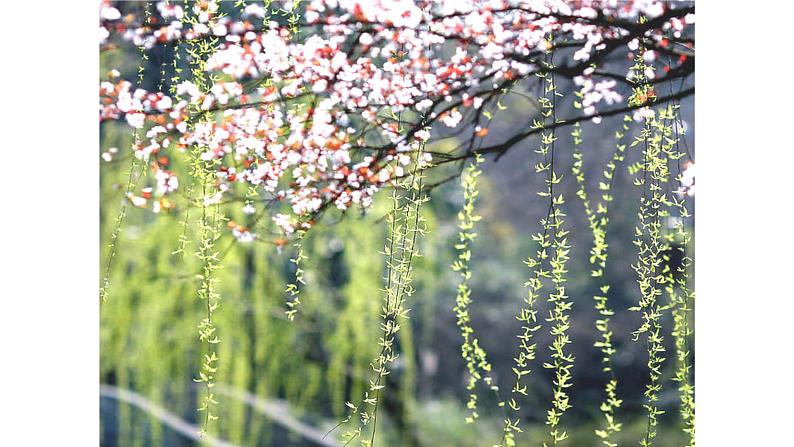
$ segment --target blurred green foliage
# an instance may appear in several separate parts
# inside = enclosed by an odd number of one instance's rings
[[[222,300],[215,317],[220,339],[218,383],[249,392],[264,400],[287,401],[292,415],[325,432],[338,422],[346,409],[344,402],[361,396],[371,375],[370,361],[377,356],[384,261],[379,253],[385,240],[384,199],[366,215],[329,216],[305,240],[307,284],[302,291],[302,307],[295,322],[285,318],[285,286],[294,276],[291,245],[280,251],[271,239],[242,244],[225,231],[218,243],[222,256],[218,287]],[[195,225],[187,225],[189,243],[185,253],[173,254],[183,230],[184,207],[158,213],[130,206],[119,241],[111,275],[112,295],[101,307],[101,382],[138,392],[187,421],[196,423],[198,391],[194,382],[201,360],[196,327],[206,311],[196,292],[201,280],[199,260],[195,256]],[[378,439],[385,446],[414,445],[433,446],[486,445],[498,441],[501,415],[492,399],[483,395],[478,424],[465,424],[466,375],[453,313],[456,277],[451,268],[455,235],[454,218],[461,200],[458,185],[451,183],[436,190],[426,212],[431,232],[421,247],[415,270],[417,293],[410,299],[410,324],[399,333],[400,356],[388,381]],[[521,298],[524,267],[517,260],[531,248],[512,223],[494,219],[493,200],[499,192],[483,177],[482,224],[473,251],[473,322],[494,362],[495,378],[508,376],[517,325],[512,314]],[[599,400],[598,390],[602,385],[597,352],[592,346],[592,315],[586,293],[586,270],[571,276],[571,294],[584,302],[575,304],[574,321],[580,321],[579,368],[572,394],[575,423],[566,425],[573,446],[592,445],[598,412],[585,410]],[[220,394],[218,410],[222,421],[210,433],[238,445],[311,445],[240,401]],[[140,410],[102,398],[102,445],[193,445],[189,441]],[[118,159],[101,166],[101,241],[106,242],[121,203],[131,160],[128,148],[132,138],[128,128],[111,124],[102,127],[102,147],[120,147]],[[535,405],[543,405],[546,386],[530,386],[527,440],[546,432],[541,410],[531,414]],[[644,430],[638,399],[630,400],[622,420],[635,419],[619,435],[628,444],[637,441]],[[678,445],[682,434],[674,427],[675,411],[671,411],[660,430],[659,445]],[[640,354],[625,342],[623,372],[636,368]],[[239,210],[227,217],[241,223],[249,219]],[[673,410],[674,396],[665,405]],[[151,180],[144,172],[141,185]],[[103,267],[108,253],[103,245]]]

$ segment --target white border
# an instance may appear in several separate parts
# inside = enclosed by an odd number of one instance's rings
[[[4,6],[2,69],[0,73],[2,176],[2,230],[0,234],[0,338],[0,410],[3,414],[0,445],[96,445],[98,441],[98,126],[96,116],[97,74],[97,2],[11,2]],[[700,446],[778,446],[788,442],[793,391],[791,385],[791,332],[794,316],[791,279],[794,275],[793,180],[791,131],[794,127],[790,41],[794,17],[790,2],[757,1],[749,2],[698,2],[696,129],[698,176],[697,229],[697,357],[696,366],[698,442]]]
[[[97,445],[99,437],[98,386],[99,377],[98,286],[98,205],[99,201],[97,96],[99,67],[97,48],[98,2],[16,2],[3,4],[2,47],[0,68],[0,139],[2,192],[0,242],[0,344],[0,418],[0,446]]]
[[[791,2],[756,1],[750,2],[703,2],[697,2],[696,141],[698,152],[696,262],[696,425],[698,446],[778,446],[791,444],[791,406],[794,401],[791,336],[794,325],[794,308],[791,281],[794,276],[794,237],[792,179],[794,115],[792,111],[791,50],[790,45],[794,14]]]

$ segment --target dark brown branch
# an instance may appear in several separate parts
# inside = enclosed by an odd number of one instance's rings
[[[496,161],[511,148],[525,139],[544,130],[567,126],[599,117],[602,118],[629,112],[644,107],[644,106],[628,106],[594,114],[581,116],[565,120],[561,120],[549,125],[542,129],[538,128],[532,129],[514,136],[502,143],[481,148],[469,154],[465,154],[454,156],[450,156],[444,153],[430,153],[435,157],[443,158],[437,164],[449,163],[463,159],[473,157],[476,152],[482,155],[497,154]],[[656,103],[665,102],[680,99],[694,94],[696,88],[692,87],[674,94],[659,98]]]

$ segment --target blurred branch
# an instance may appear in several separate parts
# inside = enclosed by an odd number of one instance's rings
[[[239,400],[250,406],[258,412],[266,416],[274,422],[306,439],[317,445],[328,447],[337,447],[337,443],[329,439],[323,439],[324,433],[311,426],[304,423],[291,415],[286,404],[275,401],[261,399],[246,391],[230,387],[219,383],[216,387],[217,393],[223,395]]]
[[[237,447],[236,445],[209,435],[202,437],[199,434],[199,427],[191,424],[165,409],[155,404],[143,396],[130,390],[124,389],[109,385],[100,384],[100,396],[117,400],[131,405],[150,415],[180,434],[194,441],[207,445],[217,447]]]
[[[314,444],[326,447],[337,447],[336,443],[331,440],[323,439],[323,432],[302,422],[290,414],[289,409],[285,403],[261,399],[246,391],[230,387],[219,383],[216,387],[217,393],[243,402],[284,428],[297,434]],[[133,391],[105,384],[100,384],[100,396],[117,400],[131,405],[152,416],[177,432],[190,439],[214,447],[237,447],[236,445],[209,435],[203,437],[199,436],[199,427],[189,423],[167,410],[155,404],[145,397]]]

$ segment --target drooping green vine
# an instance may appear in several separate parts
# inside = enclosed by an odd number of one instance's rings
[[[421,209],[422,205],[427,199],[422,188],[424,176],[423,170],[419,168],[424,146],[419,151],[412,176],[403,187],[407,190],[406,201],[401,207],[405,210],[401,222],[397,221],[399,213],[390,214],[392,221],[390,227],[394,230],[391,239],[392,244],[387,255],[390,259],[388,267],[389,275],[385,292],[387,298],[383,316],[383,336],[380,342],[382,353],[372,364],[377,377],[368,390],[375,395],[371,416],[373,421],[372,433],[369,443],[363,442],[364,446],[373,444],[376,431],[377,413],[380,393],[383,386],[382,381],[389,372],[388,367],[399,355],[393,352],[394,337],[400,329],[400,320],[407,321],[407,310],[404,305],[407,298],[413,294],[412,279],[413,257],[419,255],[416,245],[417,237],[424,234],[425,229]],[[400,200],[394,200],[394,206],[400,208]],[[394,251],[399,251],[399,258],[395,257]],[[401,239],[395,245],[397,238]],[[399,199],[395,194],[394,199]]]
[[[644,127],[629,147],[642,146],[643,162],[630,166],[629,172],[635,175],[634,184],[642,189],[634,243],[638,250],[637,263],[631,266],[635,271],[641,297],[637,305],[629,309],[642,313],[642,324],[633,334],[635,341],[644,335],[647,347],[649,376],[644,394],[647,419],[646,433],[639,443],[643,446],[652,446],[657,433],[658,416],[665,412],[658,407],[659,394],[662,388],[662,367],[665,353],[662,317],[664,306],[659,300],[665,280],[663,269],[663,254],[669,250],[669,245],[663,237],[662,222],[669,214],[668,208],[672,205],[665,189],[670,177],[669,166],[672,129],[666,122],[674,117],[672,106],[654,110],[652,106],[656,96],[655,90],[648,81],[646,71],[654,69],[644,63],[644,48],[640,48],[633,67],[635,87],[629,99],[629,105],[644,107],[639,111],[644,121]]]
[[[560,417],[571,407],[567,390],[571,385],[571,370],[575,358],[564,348],[571,342],[567,333],[570,326],[570,311],[572,304],[565,292],[567,277],[566,265],[569,258],[570,246],[567,239],[569,231],[564,228],[564,213],[561,209],[565,202],[563,193],[555,194],[554,187],[562,181],[562,175],[555,169],[556,113],[557,98],[562,95],[557,92],[553,72],[554,68],[552,42],[549,38],[542,72],[537,75],[540,79],[543,95],[538,100],[541,107],[541,119],[533,121],[533,128],[540,130],[540,147],[534,151],[543,157],[543,161],[535,164],[535,173],[545,174],[545,189],[536,194],[548,199],[548,209],[545,217],[540,220],[542,230],[531,237],[538,246],[535,257],[530,256],[525,262],[534,274],[525,284],[529,291],[516,318],[522,323],[518,356],[514,358],[515,365],[513,371],[515,378],[510,398],[505,402],[514,415],[505,417],[501,446],[515,446],[515,434],[522,431],[517,413],[521,408],[516,398],[527,395],[527,387],[523,382],[524,378],[531,373],[529,362],[535,359],[537,346],[533,339],[534,333],[538,330],[536,302],[541,296],[545,280],[551,280],[555,290],[549,292],[547,300],[553,307],[545,320],[551,323],[550,333],[554,338],[550,347],[552,361],[543,364],[544,368],[553,369],[555,376],[552,401],[552,407],[548,410],[546,420],[552,445],[567,439],[567,433],[559,429]]]
[[[108,244],[108,253],[101,285],[99,291],[101,303],[105,303],[109,297],[110,293],[110,279],[113,262],[116,255],[120,235],[123,230],[123,224],[126,217],[128,202],[133,198],[133,192],[140,178],[145,171],[145,162],[140,167],[140,172],[136,173],[139,168],[139,160],[134,153],[140,145],[141,141],[140,129],[134,127],[132,149],[130,157],[130,167],[128,175],[122,204],[114,221],[114,228],[110,235],[110,240]],[[137,68],[137,83],[139,87],[144,81],[145,66],[148,59],[145,46],[142,42],[138,47],[140,59]],[[143,5],[145,12],[145,23],[148,24],[151,18],[148,1]]]
[[[180,221],[181,229],[177,241],[177,248],[171,253],[174,255],[183,255],[186,251],[189,241],[188,234],[190,218],[190,211],[194,201],[194,185],[195,181],[192,177],[188,176],[185,189],[185,194],[188,200],[186,201],[184,213]],[[181,75],[184,70],[180,65],[181,58],[180,45],[177,41],[174,46],[174,55],[172,63],[173,75],[170,80],[170,92],[172,96],[176,96],[177,92],[177,86],[181,79]],[[190,26],[188,15],[183,15],[181,22],[184,26]],[[187,1],[182,3],[187,9]]]
[[[135,187],[137,179],[141,174],[140,172],[136,178],[136,172],[139,169],[137,156],[131,155],[130,165],[123,201],[114,221],[114,227],[110,235],[110,240],[108,246],[109,251],[105,265],[105,269],[100,290],[100,299],[101,303],[105,303],[110,295],[110,280],[113,261],[116,255],[117,248],[120,235],[123,229],[123,224],[126,217],[128,201]],[[140,136],[137,128],[133,135],[133,147],[137,147],[140,141]]]
[[[456,323],[463,339],[461,346],[461,355],[466,364],[469,375],[466,388],[470,395],[466,405],[469,412],[465,420],[469,424],[479,418],[476,386],[478,382],[484,383],[495,395],[501,409],[504,410],[504,404],[499,392],[499,388],[494,382],[491,372],[493,368],[471,325],[469,310],[472,303],[470,281],[472,276],[469,266],[472,255],[471,245],[478,234],[473,231],[477,223],[482,217],[475,212],[476,199],[479,195],[478,179],[482,172],[479,167],[484,160],[480,153],[474,151],[474,159],[461,174],[461,183],[464,194],[464,206],[458,214],[458,243],[453,246],[457,251],[457,259],[453,262],[452,269],[461,274],[461,282],[457,285],[456,304],[453,310],[456,315]],[[481,145],[495,116],[493,112],[497,107],[500,111],[508,109],[500,101],[512,91],[513,83],[498,95],[490,111],[484,109],[481,114],[487,119],[485,127],[476,126],[474,136],[480,137],[479,144]]]
[[[628,124],[633,119],[628,115],[624,115],[622,129],[616,132],[616,148],[611,159],[602,171],[602,179],[597,187],[601,192],[601,199],[593,209],[585,183],[584,162],[581,149],[582,141],[582,130],[579,123],[575,124],[572,133],[574,147],[572,173],[578,184],[577,195],[583,205],[592,235],[592,243],[589,260],[592,269],[590,275],[594,278],[604,278],[608,255],[607,232],[609,204],[613,201],[611,190],[617,165],[625,160],[626,145],[624,139],[629,129]],[[617,447],[613,435],[620,431],[622,424],[615,419],[615,410],[621,406],[622,402],[617,393],[618,382],[614,371],[612,358],[616,352],[612,342],[613,333],[609,327],[610,317],[616,312],[609,306],[608,297],[610,284],[603,282],[599,285],[599,293],[593,296],[595,309],[600,316],[594,324],[601,337],[593,344],[601,353],[602,371],[609,376],[604,388],[604,397],[599,407],[604,419],[604,425],[594,432],[601,440],[602,444],[608,447]],[[575,108],[581,108],[581,103],[575,102]]]
[[[475,203],[479,193],[477,182],[482,172],[479,167],[483,160],[481,154],[475,154],[475,159],[468,165],[461,180],[464,196],[464,204],[458,215],[458,242],[455,246],[458,255],[452,266],[453,270],[461,274],[461,282],[457,285],[456,303],[454,310],[457,324],[461,332],[463,340],[461,347],[461,354],[465,361],[468,373],[467,389],[469,393],[469,399],[466,405],[470,412],[466,422],[472,422],[479,417],[477,410],[477,395],[475,391],[477,382],[482,381],[492,389],[496,388],[490,375],[492,367],[471,326],[469,307],[472,301],[469,283],[471,276],[469,265],[472,253],[470,245],[478,235],[473,229],[481,217],[475,212]]]
[[[693,260],[690,255],[692,235],[686,228],[686,220],[693,218],[686,205],[686,191],[680,190],[671,194],[668,182],[668,194],[672,203],[671,210],[676,214],[668,217],[668,230],[664,235],[668,248],[662,255],[663,262],[662,281],[669,300],[665,310],[671,310],[673,325],[671,333],[674,339],[675,359],[675,370],[673,379],[678,385],[680,407],[679,412],[682,423],[682,430],[687,436],[687,447],[695,445],[694,406],[694,387],[690,378],[691,370],[689,341],[693,333],[689,323],[690,314],[694,300],[694,291],[691,284]],[[680,160],[686,154],[679,149],[683,131],[680,113],[680,104],[673,100],[660,115],[664,125],[664,137],[661,148],[669,160],[676,162],[678,170],[675,180],[684,183]],[[669,90],[673,91],[672,81]]]
[[[305,285],[304,274],[305,273],[302,267],[302,263],[306,258],[303,247],[303,239],[307,230],[299,229],[296,238],[293,244],[296,250],[296,256],[290,259],[290,262],[295,265],[295,274],[294,281],[288,283],[286,287],[285,292],[288,296],[286,315],[290,321],[294,320],[300,305],[300,291],[301,285]]]
[[[296,0],[288,3],[290,9],[285,9],[284,11],[288,18],[287,20],[290,31],[293,38],[297,37],[300,30],[299,26],[300,16],[299,12],[301,0]]]
[[[244,12],[246,4],[246,0],[235,0],[234,7],[235,5],[235,8],[239,9],[240,12]]]
[[[545,65],[548,72],[545,77],[544,97],[540,99],[544,118],[551,126],[551,130],[544,130],[541,134],[541,153],[547,161],[541,169],[548,172],[547,183],[550,202],[550,213],[545,219],[552,220],[545,225],[552,231],[551,249],[552,255],[550,262],[551,270],[550,275],[555,291],[549,294],[547,301],[553,306],[545,320],[551,324],[550,332],[554,339],[550,346],[552,362],[543,364],[543,368],[552,369],[555,375],[552,406],[547,413],[546,423],[550,428],[551,445],[556,445],[568,437],[567,432],[559,429],[561,418],[571,406],[567,389],[572,385],[571,369],[574,363],[574,356],[565,349],[571,342],[568,332],[570,325],[570,311],[573,304],[566,293],[567,271],[566,267],[571,247],[567,238],[569,231],[564,228],[564,213],[561,208],[566,203],[562,191],[555,197],[554,187],[562,181],[563,174],[558,175],[555,166],[556,117],[557,99],[561,94],[557,92],[554,74],[553,52],[548,52]]]
[[[674,338],[677,364],[674,380],[679,384],[680,413],[683,424],[682,430],[688,435],[688,442],[687,447],[695,447],[695,411],[694,388],[691,378],[692,367],[690,359],[691,354],[690,340],[694,333],[693,329],[690,325],[690,320],[695,298],[695,292],[690,282],[693,274],[694,262],[690,252],[692,248],[692,233],[687,230],[685,222],[692,217],[685,203],[685,196],[679,198],[671,197],[678,213],[674,228],[674,233],[670,235],[672,239],[677,239],[680,245],[675,248],[681,252],[681,263],[676,269],[676,275],[671,272],[671,276],[674,280],[667,288],[671,301],[674,324],[672,334]],[[680,104],[675,104],[674,109],[674,126],[676,155],[680,157],[682,153],[677,150],[679,142],[683,137],[680,133]],[[679,180],[682,175],[679,171]],[[674,290],[677,284],[678,290]]]
[[[673,319],[672,335],[674,342],[676,360],[673,381],[678,382],[679,400],[680,407],[679,412],[682,423],[682,430],[687,436],[687,447],[693,447],[695,443],[695,420],[694,385],[691,381],[690,377],[692,366],[690,362],[690,339],[693,334],[689,321],[694,299],[694,293],[689,282],[691,277],[693,261],[688,252],[691,248],[691,235],[684,223],[686,219],[692,217],[684,203],[684,198],[678,199],[671,197],[679,214],[674,220],[672,231],[665,235],[671,250],[662,258],[666,261],[665,270],[665,289],[669,299],[668,307],[671,311]],[[671,267],[673,257],[677,251],[680,255],[680,265]]]
[[[206,351],[203,355],[203,362],[196,382],[203,383],[206,387],[202,402],[198,410],[205,412],[201,434],[206,434],[210,422],[219,418],[213,413],[212,406],[217,404],[213,391],[217,369],[218,358],[215,346],[220,342],[213,316],[219,305],[220,296],[216,290],[215,284],[217,280],[214,273],[220,266],[215,243],[220,236],[220,224],[224,220],[217,204],[208,204],[206,200],[202,201],[201,215],[199,222],[199,248],[195,255],[202,261],[201,282],[198,292],[198,298],[206,303],[206,314],[198,326],[200,341],[206,344]],[[205,198],[211,186],[212,175],[205,163],[199,163],[193,173],[194,177],[202,179],[202,191]]]
[[[214,389],[219,360],[216,347],[220,342],[213,316],[219,306],[220,296],[216,287],[217,279],[215,275],[220,266],[219,254],[215,245],[221,234],[221,226],[226,219],[220,210],[220,206],[215,198],[217,195],[214,172],[219,161],[213,157],[208,158],[202,157],[203,148],[195,145],[188,150],[191,166],[191,177],[200,186],[201,196],[198,200],[201,214],[198,220],[198,246],[195,254],[202,263],[198,293],[198,298],[205,303],[205,314],[198,326],[199,339],[204,345],[200,370],[197,377],[194,381],[203,385],[204,391],[198,410],[204,413],[200,431],[202,436],[207,433],[211,422],[219,418],[212,410],[218,403],[215,399]],[[211,84],[220,80],[216,75],[208,74],[205,69],[207,59],[213,52],[219,41],[215,36],[207,39],[190,39],[186,52],[190,57],[190,65],[193,82],[201,92],[207,93]],[[209,111],[202,111],[198,104],[190,104],[189,108],[193,113],[193,118],[188,121],[188,127],[192,128],[199,122],[209,121],[213,117]],[[190,25],[198,24],[196,16],[185,14],[185,22]],[[185,220],[187,226],[187,216]]]
[[[411,175],[406,178],[397,180],[397,185],[392,192],[392,208],[387,220],[388,229],[387,242],[382,253],[386,258],[386,269],[384,295],[384,303],[381,315],[382,321],[381,325],[382,333],[379,340],[380,354],[370,363],[375,377],[370,379],[369,386],[361,402],[357,405],[350,402],[346,403],[350,411],[340,425],[347,423],[357,416],[360,423],[354,428],[344,433],[343,440],[346,446],[355,439],[360,438],[361,445],[368,447],[374,445],[377,426],[378,410],[381,392],[385,387],[384,379],[391,372],[389,368],[399,355],[395,350],[395,337],[408,318],[408,311],[405,307],[405,302],[414,292],[412,285],[414,256],[419,256],[417,244],[419,236],[423,236],[426,230],[421,205],[429,199],[423,189],[424,169],[428,166],[423,163],[424,144],[420,144],[416,159]],[[364,428],[371,424],[369,440],[363,437]]]

